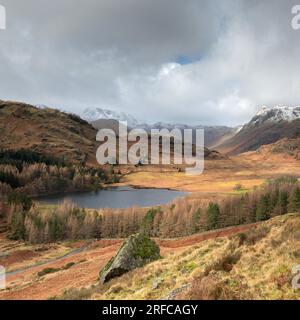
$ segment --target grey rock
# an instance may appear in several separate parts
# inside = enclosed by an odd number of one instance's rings
[[[160,258],[160,249],[154,241],[149,238],[146,234],[141,233],[131,236],[124,242],[116,256],[109,261],[105,267],[101,270],[100,275],[100,280],[103,284],[107,282],[113,278],[118,277],[130,271],[143,266],[147,264]]]
[[[185,284],[183,285],[179,288],[176,289],[172,291],[166,296],[160,299],[163,300],[176,300],[177,295],[190,288],[191,286],[191,284]]]
[[[159,289],[164,282],[164,281],[163,279],[159,279],[155,281],[154,281],[152,286],[152,290],[156,290]]]

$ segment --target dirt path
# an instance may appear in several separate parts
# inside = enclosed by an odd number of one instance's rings
[[[31,269],[38,267],[45,266],[49,264],[54,263],[59,261],[73,256],[82,252],[88,248],[89,246],[89,244],[84,244],[83,246],[77,249],[72,250],[72,251],[61,256],[56,258],[50,259],[47,261],[42,262],[31,265],[18,269],[11,271],[6,273],[6,277],[7,279],[12,276],[16,275]]]
[[[104,247],[95,247],[86,249],[63,258],[61,257],[46,264],[28,267],[23,271],[20,270],[17,274],[12,274],[7,277],[7,285],[10,289],[0,293],[0,299],[16,300],[21,299],[32,299],[36,300],[41,299],[47,299],[54,296],[62,294],[64,290],[75,287],[83,287],[96,283],[100,269],[113,257],[122,242],[121,240],[110,246]],[[43,270],[45,267],[58,269],[62,268],[71,262],[76,264],[67,270],[61,270],[42,277],[38,277],[38,272]]]
[[[10,300],[28,299],[41,300],[60,295],[67,289],[85,287],[96,283],[98,278],[99,271],[116,253],[123,241],[124,240],[100,240],[75,250],[64,256],[49,260],[45,263],[38,265],[30,265],[24,268],[9,273],[7,279],[7,284],[8,290],[0,292],[0,300]],[[256,226],[256,224],[250,224],[202,233],[188,237],[176,239],[155,239],[161,249],[162,257],[171,252],[184,250],[189,247],[209,239],[213,239],[219,237],[224,237],[246,231]],[[42,277],[38,277],[38,272],[43,270],[46,267],[60,269],[70,262],[75,263],[70,269],[64,270],[60,270]]]

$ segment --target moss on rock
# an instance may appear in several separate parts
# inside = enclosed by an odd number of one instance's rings
[[[111,259],[101,271],[100,274],[100,279],[102,283],[106,283],[112,278],[120,276],[125,273],[132,270],[143,266],[147,264],[160,258],[160,249],[156,243],[152,240],[144,233],[140,233],[135,235],[130,236],[123,244],[115,257]]]

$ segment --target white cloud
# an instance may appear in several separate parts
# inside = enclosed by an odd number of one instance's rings
[[[72,0],[54,0],[43,5],[37,0],[22,2],[15,0],[2,0],[10,15],[8,29],[0,34],[0,99],[16,99],[34,103],[52,105],[77,112],[91,106],[99,106],[132,113],[138,117],[150,121],[168,121],[193,123],[237,125],[248,120],[260,105],[300,105],[300,65],[298,61],[300,54],[300,33],[291,29],[291,8],[294,1],[268,0],[255,1],[237,0],[202,1],[196,0],[143,0],[89,0],[77,7]],[[181,60],[187,64],[180,64]]]

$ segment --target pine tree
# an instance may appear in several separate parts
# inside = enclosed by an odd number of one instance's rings
[[[270,196],[269,209],[270,212],[273,212],[275,209],[278,203],[280,194],[280,190],[277,188],[276,187],[275,191],[272,192]]]
[[[290,196],[288,208],[289,212],[300,212],[300,188],[298,187],[296,187],[293,191],[291,197]]]
[[[256,220],[258,221],[262,221],[266,220],[270,218],[270,197],[268,193],[267,195],[263,195],[260,199],[260,200],[257,206],[256,213]]]
[[[282,190],[279,192],[278,199],[276,206],[276,213],[279,214],[286,214],[288,211],[288,193],[285,191]]]
[[[216,229],[218,227],[219,221],[220,212],[219,205],[215,203],[210,203],[207,210],[207,224],[208,230],[212,229]]]
[[[200,231],[200,223],[201,213],[201,209],[197,209],[193,214],[192,219],[192,233],[196,233]]]
[[[12,192],[8,197],[8,201],[9,205],[14,205],[21,206],[23,211],[24,211],[28,212],[32,206],[32,200],[27,195],[15,192]]]
[[[50,219],[49,224],[49,232],[50,238],[52,241],[63,240],[64,228],[59,218],[55,213],[54,216]]]
[[[13,213],[11,227],[11,233],[10,237],[15,240],[25,240],[26,232],[25,223],[24,225],[25,219],[25,213],[16,209]]]
[[[156,209],[152,208],[146,214],[142,222],[141,229],[141,231],[147,234],[151,235],[153,230],[153,222],[158,212],[160,212],[160,209]]]

